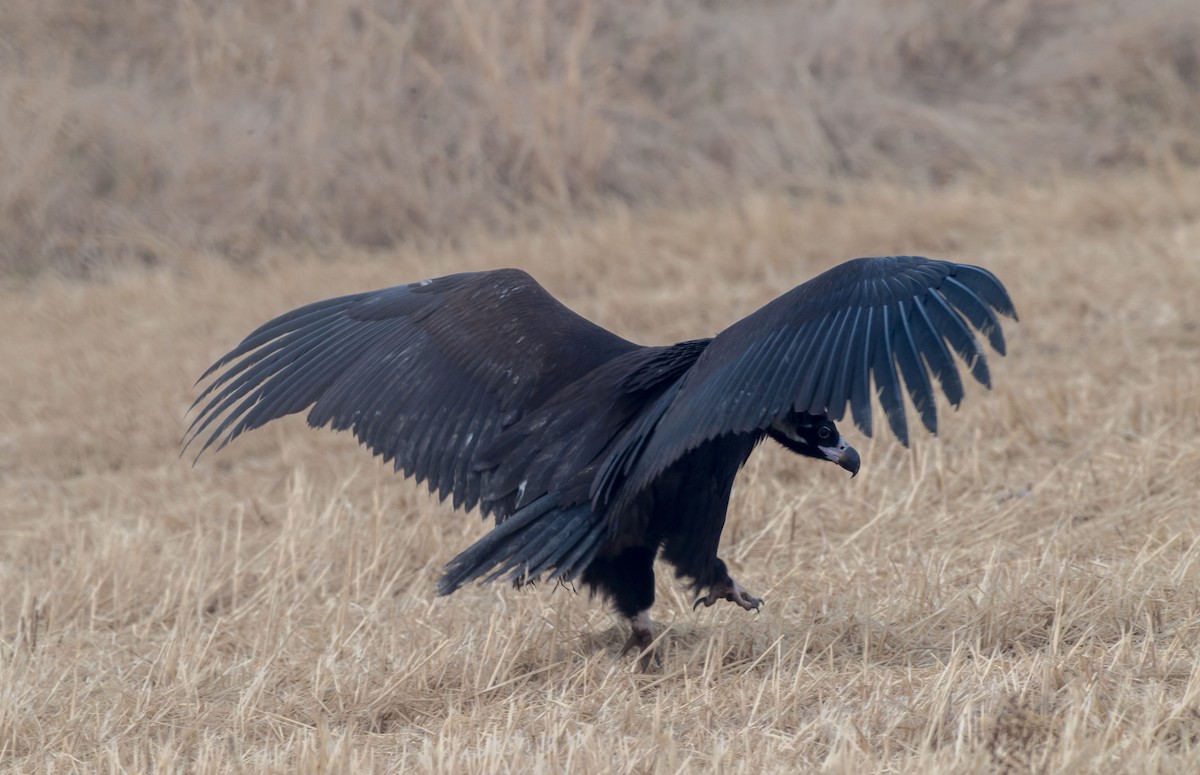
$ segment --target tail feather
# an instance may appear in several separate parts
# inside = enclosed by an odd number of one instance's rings
[[[548,536],[542,548],[526,560],[523,556],[515,559],[525,565],[524,575],[529,579],[537,579],[553,568],[557,578],[567,579],[573,577],[573,564],[568,564],[564,561],[582,544],[586,546],[590,544],[588,539],[594,537],[598,539],[602,536],[602,531],[595,524],[589,504],[584,504],[560,515],[561,524],[552,536]],[[531,547],[537,549],[537,544],[533,543]]]
[[[591,529],[567,554],[555,563],[559,578],[565,581],[575,578],[588,566],[596,554],[606,535],[604,530],[597,526]]]
[[[489,533],[449,562],[445,574],[438,584],[439,595],[447,595],[475,579],[488,583],[504,576],[518,585],[534,581],[549,571],[557,578],[567,580],[581,572],[595,555],[603,537],[603,522],[595,519],[588,502],[560,511],[557,497],[546,495],[521,508]]]

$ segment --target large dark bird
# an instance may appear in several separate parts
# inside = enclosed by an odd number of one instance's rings
[[[286,313],[257,329],[200,377],[216,376],[192,406],[205,402],[185,437],[187,444],[204,435],[201,451],[285,415],[309,409],[308,424],[350,431],[373,452],[464,510],[479,506],[497,527],[449,563],[437,589],[445,596],[472,580],[505,578],[519,585],[543,578],[577,580],[607,597],[633,624],[625,650],[637,647],[649,659],[655,558],[660,554],[702,594],[696,605],[726,600],[753,611],[763,602],[734,581],[717,552],[734,477],[757,444],[767,436],[800,455],[833,462],[855,475],[861,460],[835,426],[849,407],[857,427],[871,436],[871,379],[892,431],[907,446],[908,436],[901,379],[926,429],[937,432],[933,375],[954,407],[964,398],[954,351],[978,381],[990,386],[989,371],[972,326],[1002,355],[1006,348],[996,313],[1017,317],[1003,284],[982,268],[915,257],[860,258],[841,264],[786,293],[714,337],[658,347],[638,346],[586,320],[559,303],[524,271],[512,269],[460,274],[322,301]]]

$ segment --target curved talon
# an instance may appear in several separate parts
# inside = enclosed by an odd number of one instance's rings
[[[758,612],[763,604],[763,600],[750,594],[734,580],[730,578],[726,581],[712,585],[708,594],[697,599],[693,606],[693,611],[697,610],[702,603],[708,608],[716,602],[723,599],[734,603],[746,610]]]

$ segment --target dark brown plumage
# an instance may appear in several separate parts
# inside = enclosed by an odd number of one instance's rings
[[[980,268],[911,256],[849,260],[786,293],[714,337],[655,348],[635,345],[569,311],[523,271],[511,269],[462,274],[322,301],[279,316],[254,332],[202,376],[213,379],[194,404],[202,406],[184,441],[203,439],[201,451],[284,415],[309,409],[308,424],[352,431],[363,444],[461,509],[480,508],[498,527],[450,562],[438,590],[446,595],[472,580],[506,578],[518,584],[544,577],[580,581],[608,597],[634,624],[628,647],[646,648],[652,640],[648,611],[654,596],[653,560],[660,555],[706,594],[697,604],[726,599],[753,610],[762,603],[732,580],[717,551],[734,476],[758,443],[769,436],[798,454],[833,461],[856,474],[860,459],[835,428],[849,408],[857,427],[870,436],[872,379],[890,428],[904,445],[909,440],[900,378],[925,428],[937,431],[933,376],[953,406],[965,394],[953,351],[978,381],[990,385],[988,366],[971,327],[981,332],[1001,355],[1005,344],[996,313],[1016,317],[1010,297],[995,276]]]

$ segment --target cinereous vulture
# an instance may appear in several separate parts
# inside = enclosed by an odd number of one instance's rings
[[[579,582],[607,597],[633,628],[624,650],[639,649],[644,667],[651,657],[654,562],[660,556],[693,584],[705,606],[723,599],[753,611],[763,603],[734,580],[717,552],[734,477],[758,443],[768,437],[801,456],[829,461],[855,474],[861,459],[835,426],[849,412],[864,435],[872,434],[872,383],[893,434],[907,446],[904,388],[926,429],[938,430],[933,378],[954,407],[965,395],[955,354],[978,382],[991,386],[988,368],[975,329],[1002,355],[1006,347],[997,314],[1017,318],[1005,287],[989,271],[968,265],[904,256],[851,259],[796,287],[713,337],[648,348],[628,341],[570,311],[523,271],[510,269],[459,274],[321,301],[288,312],[259,327],[200,377],[212,379],[195,403],[201,407],[184,440],[203,438],[200,452],[285,415],[308,410],[308,424],[350,431],[373,452],[463,510],[478,507],[497,527],[450,561],[437,589],[443,596],[474,580],[506,579],[518,585],[544,578]]]

